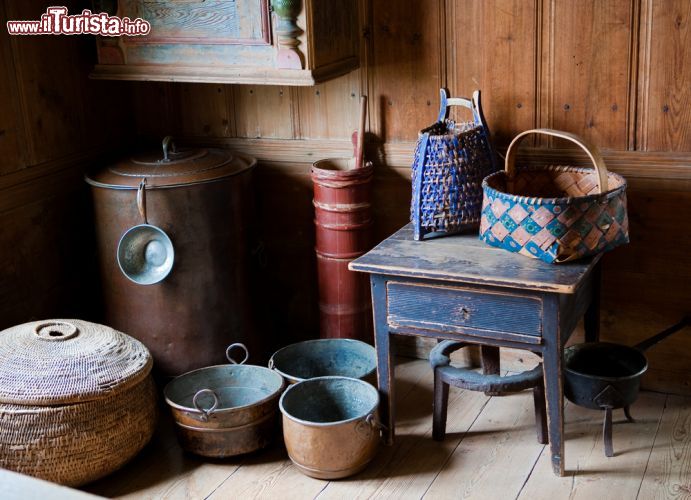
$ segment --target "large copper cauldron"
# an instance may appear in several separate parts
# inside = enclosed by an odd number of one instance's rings
[[[251,171],[257,160],[219,149],[194,149],[170,151],[168,139],[161,151],[136,156],[88,175],[86,180],[92,187],[106,323],[142,341],[153,353],[157,374],[168,376],[177,375],[198,368],[222,363],[225,347],[232,342],[244,342],[253,352],[262,351],[256,343],[250,309],[248,220],[252,215]],[[138,188],[146,178],[146,210],[149,224],[158,227],[168,235],[175,249],[174,265],[165,279],[154,284],[144,285],[134,282],[123,273],[117,263],[118,242],[129,229],[143,223],[136,200]]]

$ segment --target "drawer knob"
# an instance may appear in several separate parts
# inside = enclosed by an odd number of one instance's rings
[[[467,321],[470,317],[471,313],[471,311],[468,307],[464,306],[460,306],[456,308],[456,315],[459,319],[463,321]]]

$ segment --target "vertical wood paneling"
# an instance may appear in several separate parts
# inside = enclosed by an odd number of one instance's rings
[[[29,149],[29,163],[34,164],[44,162],[50,159],[75,152],[87,146],[83,140],[85,128],[82,107],[83,90],[87,79],[88,67],[83,56],[90,42],[86,37],[54,36],[12,36],[10,42],[13,49],[19,99],[23,109]],[[7,19],[39,19],[41,14],[45,12],[45,4],[41,2],[6,2]],[[47,62],[47,54],[60,54],[59,59]],[[76,10],[76,2],[63,3],[72,11]]]
[[[70,183],[56,178],[61,187],[49,196],[36,196],[36,200],[11,211],[0,213],[0,267],[2,271],[0,289],[3,299],[0,305],[0,330],[21,322],[48,317],[92,316],[97,310],[95,294],[91,293],[94,278],[91,241],[92,222],[88,214],[85,194],[86,188],[80,175],[76,171],[70,178]]]
[[[359,0],[328,0],[328,2],[318,1],[310,3],[312,23],[313,28],[310,37],[311,52],[313,57],[312,64],[316,66],[320,66],[335,62],[347,56],[358,57],[358,30],[354,30],[356,34],[354,37],[352,27],[358,23],[358,6]]]
[[[19,170],[26,166],[27,161],[20,145],[24,139],[24,128],[17,93],[14,63],[11,50],[9,37],[4,34],[0,39],[0,67],[5,69],[0,76],[0,159],[0,175]],[[0,26],[5,26],[7,19],[5,12],[4,3],[0,3]]]
[[[98,80],[86,80],[86,72],[78,78],[83,78],[86,84],[82,90],[80,112],[84,120],[84,136],[71,138],[72,141],[78,141],[85,148],[104,149],[125,148],[134,135],[133,124],[134,120],[133,87],[130,82]]]
[[[648,151],[660,151],[691,152],[691,59],[691,3],[687,0],[644,0],[641,16],[639,91],[639,101],[637,149]]]
[[[93,223],[82,172],[95,152],[116,149],[135,135],[128,82],[96,82],[88,80],[88,72],[94,56],[93,38],[84,36],[8,36],[5,31],[0,36],[0,195],[0,297],[0,329],[33,319],[59,316],[93,319],[98,313],[94,266],[95,253],[92,241]],[[49,2],[1,2],[0,8],[1,27],[5,29],[5,19],[39,19]],[[68,0],[66,5],[73,14],[84,3]]]
[[[319,322],[314,227],[313,191],[309,164],[292,164],[280,166],[261,164],[256,168],[255,179],[257,190],[257,210],[255,220],[264,248],[262,252],[265,265],[263,284],[265,288],[259,292],[264,300],[257,306],[260,311],[262,321],[268,324],[266,330],[269,336],[266,340],[277,348],[292,342],[318,337]]]
[[[232,112],[232,87],[221,84],[202,84],[181,83],[172,85],[170,94],[171,104],[170,102],[171,113],[175,116],[175,120],[178,125],[176,133],[187,136],[220,137],[229,137],[234,135],[234,116]]]
[[[420,129],[432,123],[436,118],[439,88],[445,84],[443,69],[445,39],[442,7],[444,2],[440,0],[419,1],[413,0],[400,0],[393,5],[390,1],[373,0],[373,14],[371,31],[373,54],[370,67],[371,89],[370,99],[371,129],[384,142],[414,141]]]
[[[348,140],[357,123],[357,95],[369,94],[371,131],[383,142],[402,142],[399,151],[416,139],[418,130],[436,119],[439,87],[448,85],[453,95],[468,95],[477,87],[483,91],[483,105],[497,144],[502,146],[517,132],[540,124],[575,131],[602,147],[621,151],[631,147],[649,151],[691,152],[691,3],[687,0],[429,0],[361,0],[361,24],[367,27],[360,70],[315,87],[240,86],[158,83],[90,82],[86,76],[93,61],[93,40],[88,37],[13,37],[3,34],[0,47],[0,174],[16,171],[39,162],[58,159],[86,148],[134,135],[158,141],[166,134],[214,138],[237,137],[255,138]],[[631,345],[678,317],[689,303],[688,235],[676,220],[688,212],[690,187],[687,182],[652,179],[659,164],[642,159],[638,168],[651,172],[628,180],[632,243],[605,257],[603,337]],[[0,285],[10,299],[0,309],[3,320],[18,322],[33,314],[62,311],[77,304],[65,291],[78,287],[61,280],[83,278],[68,243],[81,237],[73,227],[66,238],[61,228],[78,220],[82,230],[90,225],[74,200],[82,179],[74,166],[69,179],[57,186],[45,176],[40,189],[32,183],[11,213],[0,214],[5,232],[0,231],[0,267],[10,279]],[[267,302],[282,305],[265,315],[277,324],[277,345],[316,335],[318,321],[309,163],[303,158],[300,163],[264,161],[257,171],[258,218],[264,230],[268,274],[275,280]],[[396,158],[379,155],[373,193],[376,240],[381,240],[407,221],[410,191],[408,161],[400,152]],[[651,350],[646,387],[689,392],[688,357],[677,354],[689,350],[688,337],[680,335]],[[0,18],[37,18],[44,10],[45,2],[1,2]],[[77,1],[68,0],[71,13],[77,10]]]
[[[174,114],[171,110],[171,88],[172,84],[159,82],[133,82],[135,118],[137,134],[141,137],[160,140],[167,135],[176,133],[180,126],[174,119]]]
[[[633,0],[585,0],[576,2],[569,0],[544,0],[543,31],[541,126],[576,132],[601,148],[627,150],[628,141],[629,77],[630,73]]]
[[[360,89],[360,80],[358,70],[330,81],[313,87],[303,87],[296,89],[297,95],[297,104],[299,108],[300,128],[300,138],[311,139],[348,139],[358,126],[358,117]]]
[[[449,89],[453,95],[470,96],[475,89],[481,89],[483,110],[496,144],[506,145],[517,132],[534,127],[536,120],[535,111],[537,71],[536,62],[537,40],[536,34],[537,2],[532,0],[470,0],[463,2],[448,2],[449,10],[448,16],[451,48],[448,53],[449,69]]]
[[[232,87],[236,120],[237,136],[249,138],[272,138],[291,139],[295,137],[293,122],[293,102],[291,88],[284,86],[238,85]]]

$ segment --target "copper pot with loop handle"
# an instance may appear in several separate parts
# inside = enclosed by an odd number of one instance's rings
[[[196,392],[193,397],[192,402],[193,406],[200,414],[199,419],[204,422],[208,422],[209,418],[215,411],[218,407],[219,403],[219,396],[211,389],[205,388]],[[231,364],[242,365],[249,359],[249,352],[244,344],[239,343],[235,343],[228,346],[226,350],[226,357]],[[244,350],[244,358],[239,362],[234,359],[231,354],[232,349],[236,347],[240,348]],[[200,405],[199,398],[205,395],[210,395],[213,401],[211,407],[205,408]]]
[[[148,223],[146,204],[146,177],[143,177],[139,185],[136,197],[137,206],[144,223],[130,228],[121,236],[117,249],[117,262],[123,274],[133,282],[142,285],[150,285],[158,283],[164,280],[172,270],[174,261],[174,247],[170,238],[161,228]],[[168,135],[162,142],[163,157],[159,162],[170,162],[168,149],[173,139]]]
[[[327,376],[308,379],[292,385],[284,392],[279,401],[279,407],[282,413],[283,431],[284,440],[289,457],[299,471],[311,477],[322,479],[338,479],[353,475],[365,468],[375,456],[380,442],[380,431],[384,426],[378,422],[379,393],[376,388],[364,381],[350,377]]]
[[[256,451],[269,445],[278,426],[278,400],[286,384],[281,375],[265,367],[245,364],[249,357],[247,348],[242,343],[234,343],[226,348],[226,356],[230,364],[211,366],[187,372],[171,381],[164,389],[164,396],[175,420],[177,437],[184,450],[203,456],[221,458]],[[231,356],[232,349],[241,349],[245,353],[241,362]]]

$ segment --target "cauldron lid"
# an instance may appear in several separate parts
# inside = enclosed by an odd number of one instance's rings
[[[96,186],[117,189],[136,189],[142,178],[147,177],[147,189],[167,188],[214,181],[238,174],[253,167],[256,163],[256,159],[221,149],[181,149],[169,152],[164,148],[166,152],[155,151],[137,155],[86,176],[87,183]]]
[[[122,391],[137,384],[151,372],[152,358],[147,348],[137,340],[109,327],[84,321],[71,319],[37,321],[15,326],[0,332],[0,403],[43,406],[80,403],[104,398]]]

